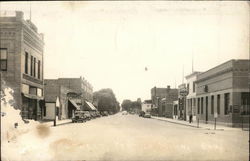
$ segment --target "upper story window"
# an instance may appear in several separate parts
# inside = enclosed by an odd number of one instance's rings
[[[29,55],[26,51],[25,53],[25,74],[28,74],[28,57]]]
[[[38,79],[40,79],[41,78],[40,73],[41,75],[40,67],[41,69],[40,65],[41,67],[41,63],[39,59],[38,61]]]
[[[189,94],[189,82],[187,85],[187,91]]]
[[[36,77],[36,58],[34,56],[34,62],[33,60],[34,65],[33,66],[34,70],[33,75],[34,73],[34,77]]]
[[[193,93],[195,93],[195,87],[196,89],[195,85],[195,82],[193,82]]]
[[[31,56],[30,71],[30,75],[33,76],[33,56]]]
[[[0,48],[0,61],[1,65],[0,63],[1,71],[7,71],[7,49],[5,48]]]

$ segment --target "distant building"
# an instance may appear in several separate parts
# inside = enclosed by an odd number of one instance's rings
[[[51,111],[51,109],[48,109],[48,105],[51,108],[55,108],[57,98],[58,100],[59,98],[59,105],[57,113],[59,119],[64,119],[71,118],[73,115],[75,110],[88,110],[88,109],[92,110],[93,106],[92,104],[93,98],[93,87],[85,80],[81,77],[79,78],[69,78],[49,79],[45,79],[45,108],[47,111]],[[45,113],[44,116],[46,120],[47,118]],[[48,112],[46,113],[50,115]]]
[[[171,89],[170,86],[167,86],[167,88],[157,88],[155,87],[151,89],[151,97],[153,105],[157,107],[158,109],[158,115],[160,116],[171,117],[172,119],[172,111],[173,101],[177,100],[178,98],[178,89]]]
[[[211,69],[205,72],[198,75],[196,80],[197,88],[196,94],[197,110],[197,117],[202,121],[208,123],[213,123],[216,116],[217,118],[217,123],[232,126],[241,126],[242,122],[249,125],[250,94],[249,89],[249,67],[250,65],[249,60],[230,60]]]
[[[152,106],[153,108],[152,100],[144,100],[144,102],[143,102],[141,107],[143,108],[141,110],[145,112],[151,112]]]
[[[7,85],[11,87],[14,91],[13,95],[15,102],[14,107],[21,110],[21,114],[22,118],[27,119],[33,119],[38,120],[42,119],[43,104],[44,96],[44,84],[43,86],[44,68],[43,63],[44,57],[44,41],[43,34],[39,33],[37,27],[29,20],[24,20],[23,16],[23,12],[18,11],[14,12],[1,12],[0,23],[0,53],[1,79],[5,81]]]
[[[190,74],[185,77],[187,82],[186,85],[187,83],[187,88],[186,105],[186,117],[187,119],[185,120],[189,121],[189,116],[191,115],[193,116],[192,119],[194,122],[196,119],[196,86],[195,81],[197,80],[197,76],[202,72],[198,72],[196,71]]]

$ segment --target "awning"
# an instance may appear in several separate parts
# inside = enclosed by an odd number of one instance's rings
[[[45,98],[41,97],[35,95],[27,94],[21,93],[26,97],[32,99],[43,100]]]
[[[88,105],[91,110],[97,110],[92,103],[91,103],[87,101],[85,101],[87,105]]]
[[[74,101],[69,99],[69,100],[74,107],[78,110],[80,110],[80,108]]]

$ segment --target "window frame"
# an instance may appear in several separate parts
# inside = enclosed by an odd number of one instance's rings
[[[8,49],[6,48],[0,48],[0,70],[3,71],[7,71],[8,67]],[[1,54],[1,50],[5,50],[6,52],[6,59],[2,59],[1,56],[2,58]],[[2,67],[2,62],[5,62],[5,67],[3,70]]]

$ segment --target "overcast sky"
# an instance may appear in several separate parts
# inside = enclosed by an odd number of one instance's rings
[[[70,77],[78,77],[83,76],[93,85],[94,91],[104,88],[112,88],[121,104],[123,99],[128,99],[135,100],[140,97],[142,100],[146,99],[150,99],[150,89],[155,86],[160,87],[165,87],[168,85],[175,87],[182,83],[183,67],[184,65],[184,75],[192,73],[192,56],[193,54],[194,70],[199,71],[205,71],[222,63],[231,59],[245,59],[249,58],[249,5],[245,2],[201,2],[188,1],[171,2],[157,1],[117,2],[113,1],[105,2],[101,1],[91,2],[88,1],[84,2],[0,2],[0,10],[20,10],[24,12],[25,19],[29,19],[30,15],[30,3],[31,5],[31,20],[38,27],[38,31],[44,33],[45,39],[44,66],[45,79],[49,78]]]

